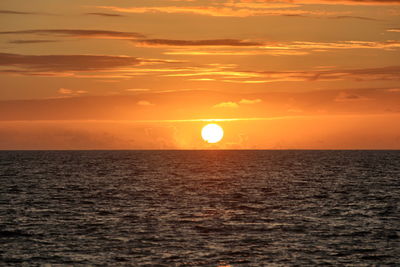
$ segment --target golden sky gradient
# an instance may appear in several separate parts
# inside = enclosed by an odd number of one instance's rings
[[[400,0],[270,0],[78,0],[1,0],[0,6],[0,149],[278,149],[400,149]],[[207,144],[200,137],[201,128],[208,122],[216,119],[225,131],[224,139],[218,144]]]

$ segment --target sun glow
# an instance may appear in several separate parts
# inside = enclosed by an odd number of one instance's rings
[[[223,129],[219,125],[212,123],[214,124],[208,124],[205,126],[203,128],[201,133],[203,140],[209,143],[216,143],[222,140],[224,133]]]

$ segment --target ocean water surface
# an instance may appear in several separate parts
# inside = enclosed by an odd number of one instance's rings
[[[227,266],[400,266],[400,151],[1,151],[0,156],[0,266]]]

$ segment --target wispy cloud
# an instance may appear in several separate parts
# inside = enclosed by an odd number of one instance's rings
[[[293,3],[293,1],[289,2],[290,1],[262,1],[252,0],[249,0],[245,1],[229,1],[231,2],[226,1],[220,4],[223,6],[236,8],[255,9],[276,9],[295,8],[301,6],[298,4]]]
[[[159,72],[179,72],[188,70],[188,68],[171,67],[175,65],[182,63],[182,61],[163,59],[140,58],[121,55],[27,55],[4,53],[0,53],[0,73],[11,75],[65,77],[71,76],[79,78],[106,78],[125,79],[140,75],[152,75]]]
[[[301,4],[319,4],[338,5],[400,5],[400,0],[285,0],[288,2],[296,3]]]
[[[241,106],[242,105],[252,105],[257,104],[262,102],[262,100],[258,98],[256,99],[242,99],[238,101],[234,101],[222,102],[217,104],[212,107],[214,108],[237,108]]]
[[[137,58],[125,56],[94,55],[24,55],[16,54],[0,53],[0,66],[18,67],[26,71],[44,71],[57,72],[80,71],[92,71],[116,68],[122,67],[133,66],[140,64],[141,60]]]
[[[282,5],[282,8],[286,4],[291,5],[294,7],[311,4],[335,5],[384,5],[382,6],[389,5],[400,5],[400,0],[264,0],[239,0],[236,2],[228,2],[224,5],[239,6],[245,7],[247,6],[251,8],[272,8],[276,3],[276,6]]]
[[[150,91],[150,89],[144,88],[128,88],[130,89],[125,89],[125,91],[132,92],[145,92]]]
[[[346,13],[340,12],[316,11],[297,9],[276,9],[260,5],[256,8],[252,7],[248,8],[232,6],[223,5],[211,6],[167,6],[135,7],[102,6],[97,6],[97,8],[105,9],[119,12],[130,13],[158,13],[181,14],[192,14],[219,17],[239,17],[262,16],[305,16],[324,17],[346,15]]]
[[[255,81],[256,83],[265,82],[263,83],[283,81],[292,82],[308,81],[306,82],[319,81],[323,81],[344,80],[349,79],[357,81],[389,80],[400,80],[400,66],[387,66],[389,67],[374,68],[352,69],[316,70],[318,71],[287,71],[283,72],[271,71],[256,72],[250,71],[250,73],[258,75]],[[224,80],[228,82],[247,83],[253,80],[246,78],[244,79],[239,76],[232,77],[226,77],[231,80]]]
[[[357,94],[345,92],[340,92],[335,99],[336,102],[348,102],[361,101],[368,100],[368,98],[362,96]]]
[[[239,104],[242,104],[249,105],[261,103],[263,101],[260,99],[241,99],[239,102]]]
[[[0,66],[9,68],[0,70],[3,74],[18,75],[43,76],[70,76],[90,78],[130,78],[136,76],[140,76],[149,75],[163,77],[180,77],[189,80],[233,83],[254,84],[277,82],[303,82],[349,80],[360,81],[389,80],[400,80],[400,66],[391,66],[375,68],[345,69],[318,69],[291,71],[276,71],[244,70],[235,65],[227,64],[209,64],[193,66],[188,63],[176,67],[170,64],[178,64],[175,60],[148,59],[125,56],[95,55],[25,55],[0,53]]]
[[[280,47],[288,49],[389,49],[400,48],[400,41],[394,40],[390,40],[386,41],[348,41],[328,42],[330,43],[322,42],[301,42],[297,41],[288,43],[278,44],[273,45],[270,47],[275,49]],[[267,45],[265,48],[269,48]]]
[[[143,39],[141,40],[134,40],[133,42],[147,46],[235,46],[239,47],[248,46],[261,46],[263,43],[258,42],[234,39],[224,39],[202,40],[185,40],[163,39]]]
[[[389,88],[391,89],[386,89],[387,92],[400,93],[400,88]]]
[[[32,15],[37,14],[39,13],[29,12],[20,11],[10,10],[0,10],[0,14],[4,14],[17,15]]]
[[[169,77],[187,77],[191,79],[195,76],[197,81],[217,81],[231,83],[256,84],[278,82],[303,82],[326,81],[351,80],[358,81],[391,80],[400,80],[400,66],[392,66],[376,68],[350,69],[343,69],[295,71],[267,71],[241,70],[233,66],[217,66],[215,67],[208,67],[182,70],[172,74],[162,75]]]
[[[124,16],[120,14],[108,13],[96,12],[93,12],[89,13],[85,13],[85,15],[101,16],[104,17],[122,17]]]
[[[59,88],[58,91],[59,94],[65,96],[79,96],[83,94],[85,94],[88,92],[84,90],[75,90],[64,88]]]
[[[400,33],[400,28],[391,28],[386,30],[387,32],[391,32]]]
[[[220,103],[219,103],[213,106],[213,108],[237,108],[240,106],[235,102],[222,102]]]
[[[64,87],[59,89],[56,97],[48,99],[0,101],[0,120],[6,121],[15,120],[109,120],[126,121],[135,120],[139,122],[152,121],[175,121],[191,119],[198,120],[202,118],[229,120],[236,117],[247,118],[254,117],[285,116],[292,115],[301,111],[302,115],[331,114],[377,114],[388,113],[387,109],[400,111],[398,106],[400,95],[398,91],[393,91],[388,88],[374,88],[308,91],[297,92],[293,90],[278,92],[227,92],[223,93],[209,90],[195,91],[151,91],[125,95],[105,95],[101,96],[87,95],[80,89]],[[211,113],[214,117],[209,117]]]
[[[149,47],[170,47],[172,48],[162,53],[169,55],[184,55],[201,56],[205,55],[222,56],[235,56],[258,55],[270,55],[274,56],[291,55],[306,55],[315,52],[325,52],[330,50],[363,49],[390,50],[400,49],[400,41],[393,40],[383,41],[349,41],[327,42],[307,42],[303,41],[283,42],[271,42],[253,41],[233,39],[203,40],[182,40],[156,39],[156,41],[151,40],[148,42],[140,40],[137,42],[144,42]],[[228,51],[226,47],[230,48]]]
[[[320,18],[343,19],[356,19],[373,21],[378,19],[368,17],[355,15],[351,12],[316,10],[303,9],[304,5],[313,4],[336,5],[399,5],[399,0],[384,0],[382,1],[374,0],[298,0],[264,1],[254,0],[244,0],[240,1],[215,1],[211,4],[207,4],[199,1],[190,1],[194,3],[188,3],[188,1],[174,1],[177,5],[147,6],[134,6],[130,7],[112,6],[97,6],[97,8],[115,11],[125,13],[156,13],[179,14],[192,14],[219,17],[239,17],[262,16],[281,16],[304,17]]]
[[[374,21],[382,21],[379,19],[369,17],[359,16],[344,15],[340,15],[342,16],[338,16],[328,17],[331,19],[355,19],[359,20]]]
[[[44,43],[59,42],[56,40],[11,40],[7,43],[16,44],[29,44]]]
[[[153,106],[154,104],[146,100],[141,100],[137,102],[137,105],[142,106]]]
[[[239,49],[233,50],[212,50],[203,48],[202,50],[173,49],[163,52],[164,54],[169,55],[180,55],[203,56],[245,56],[260,55],[283,56],[296,56],[307,55],[310,53],[306,51],[290,50],[285,49],[279,50],[280,49],[274,50],[269,50],[261,49],[253,50],[243,49],[237,50]]]
[[[2,31],[0,35],[30,35],[60,37],[99,39],[124,39],[134,43],[138,46],[159,48],[160,47],[172,48],[162,53],[169,55],[219,55],[223,56],[230,55],[271,55],[275,56],[286,55],[307,55],[314,51],[320,52],[325,50],[340,49],[372,49],[391,50],[400,48],[400,41],[395,40],[379,41],[350,41],[324,42],[306,41],[276,42],[257,40],[235,39],[203,39],[197,40],[175,39],[146,39],[144,35],[136,32],[125,32],[101,30],[65,29],[38,29],[34,30]],[[46,42],[52,42],[57,40],[16,40],[9,43],[22,44]],[[388,31],[397,32],[396,28],[386,30]],[[226,50],[227,47],[236,50]],[[218,48],[226,48],[223,50]]]
[[[30,30],[8,31],[4,31],[0,32],[0,35],[8,35],[27,34],[31,34],[45,36],[63,37],[84,38],[109,39],[129,39],[144,38],[145,36],[139,33],[133,32],[107,31],[109,30],[95,30],[73,29],[38,29],[34,30]]]

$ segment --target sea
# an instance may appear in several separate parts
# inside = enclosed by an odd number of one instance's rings
[[[0,151],[0,266],[244,266],[400,266],[400,151],[270,151],[266,150],[242,151],[209,150],[205,151]]]

